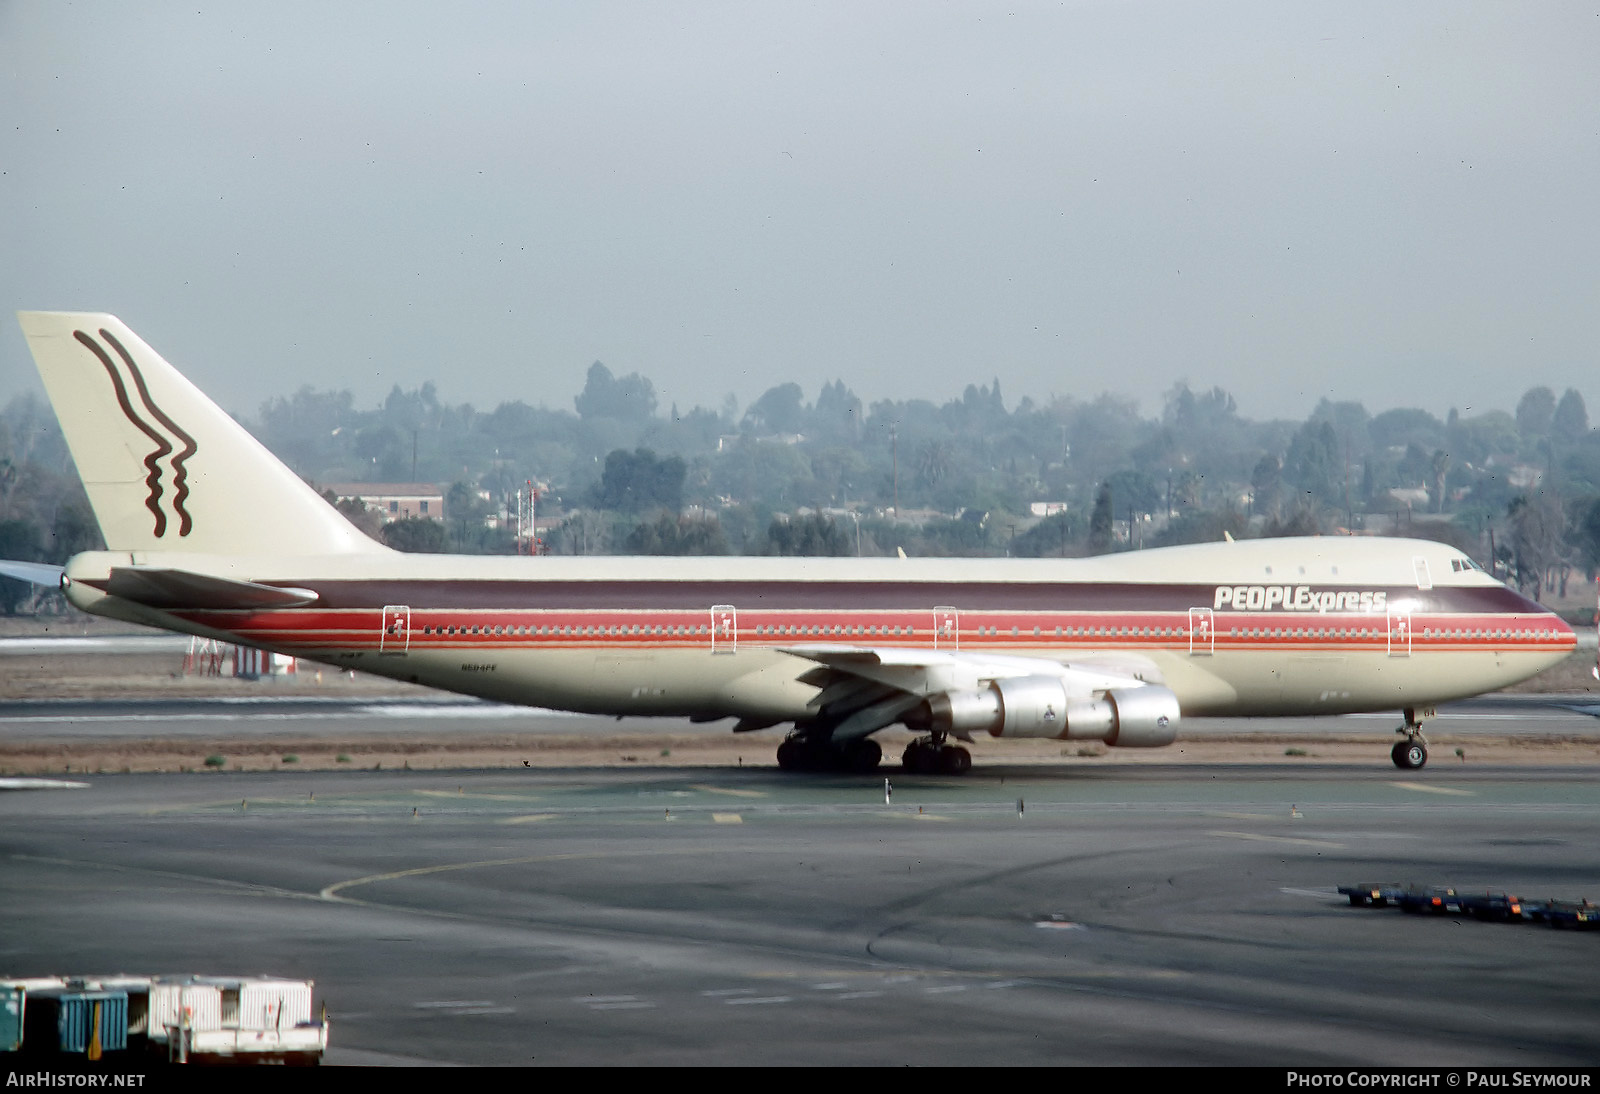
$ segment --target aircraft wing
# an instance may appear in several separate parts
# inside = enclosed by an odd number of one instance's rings
[[[1163,682],[1154,663],[1139,655],[1120,652],[1088,653],[1068,663],[1044,658],[969,652],[830,644],[810,644],[779,647],[784,652],[816,662],[817,666],[801,679],[820,688],[814,703],[818,721],[833,725],[832,738],[841,741],[864,736],[895,723],[935,693],[979,690],[998,680],[1025,677],[1046,677],[1060,681],[1063,691],[1088,698],[1112,689],[1125,689]]]
[[[0,560],[0,575],[38,585],[59,586],[64,567],[57,565],[10,560]]]

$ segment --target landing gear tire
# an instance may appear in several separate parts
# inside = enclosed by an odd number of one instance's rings
[[[972,768],[972,758],[970,752],[964,748],[924,738],[914,741],[906,747],[902,757],[902,764],[907,772],[918,774],[938,774],[961,775],[966,773]]]
[[[1427,763],[1428,753],[1422,741],[1414,740],[1398,741],[1391,751],[1391,758],[1395,766],[1403,770],[1414,770],[1422,768]]]
[[[878,743],[870,738],[863,738],[849,743],[840,749],[843,769],[851,772],[862,773],[870,773],[878,767],[882,759],[882,748]]]
[[[777,761],[781,769],[791,771],[867,773],[873,771],[882,760],[882,746],[869,738],[855,740],[836,745],[831,742],[819,741],[800,736],[791,736],[781,743],[777,750]]]
[[[970,771],[972,764],[972,758],[969,751],[959,746],[949,746],[941,750],[940,757],[942,773],[953,775],[962,775]]]
[[[777,751],[777,759],[780,769],[791,771],[807,769],[808,750],[802,740],[795,738],[788,738],[779,745]]]

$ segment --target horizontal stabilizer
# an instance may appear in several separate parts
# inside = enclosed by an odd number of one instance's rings
[[[83,582],[109,594],[158,609],[260,609],[298,607],[318,600],[318,593],[303,588],[281,587],[223,578],[174,569],[112,568],[108,579]]]
[[[0,575],[38,585],[55,587],[59,586],[63,570],[63,566],[48,564],[8,560],[0,560]]]

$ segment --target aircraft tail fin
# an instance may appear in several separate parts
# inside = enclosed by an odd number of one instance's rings
[[[309,486],[113,315],[92,313],[22,312],[18,316],[109,550],[122,551],[174,551],[223,554],[290,554],[384,553],[388,550],[362,534]]]

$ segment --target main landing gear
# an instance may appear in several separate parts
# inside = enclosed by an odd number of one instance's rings
[[[876,769],[882,758],[881,746],[870,738],[859,738],[839,743],[806,735],[792,734],[778,747],[777,758],[780,769],[794,771],[866,773]]]
[[[1422,725],[1415,708],[1406,708],[1403,712],[1406,722],[1395,731],[1404,737],[1395,744],[1391,751],[1391,759],[1396,767],[1405,770],[1414,770],[1422,768],[1427,763],[1428,753],[1425,739],[1422,733]]]
[[[972,757],[968,750],[958,745],[951,745],[943,738],[930,735],[913,741],[905,749],[902,759],[905,770],[909,773],[963,775],[972,768]]]

